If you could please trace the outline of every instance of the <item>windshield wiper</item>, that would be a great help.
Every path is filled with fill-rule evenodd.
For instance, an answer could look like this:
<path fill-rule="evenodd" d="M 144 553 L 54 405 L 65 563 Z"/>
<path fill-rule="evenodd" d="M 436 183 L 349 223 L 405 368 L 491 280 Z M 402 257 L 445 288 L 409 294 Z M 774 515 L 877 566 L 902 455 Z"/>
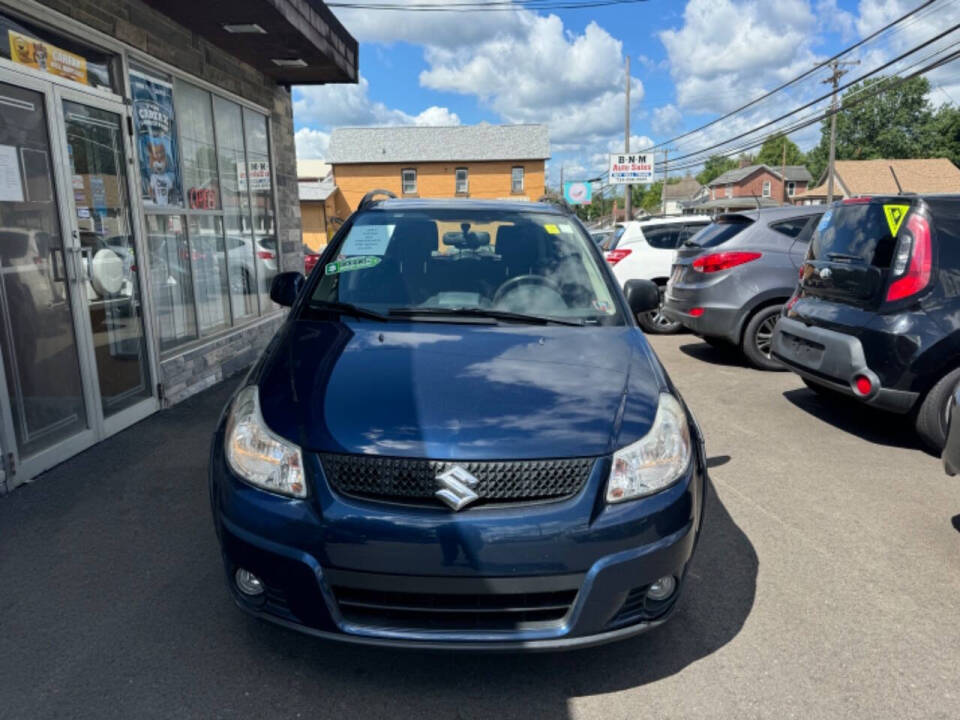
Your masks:
<path fill-rule="evenodd" d="M 354 317 L 374 320 L 382 322 L 389 322 L 391 318 L 378 312 L 349 303 L 330 301 L 312 301 L 308 304 L 310 309 L 320 311 L 330 311 Z"/>
<path fill-rule="evenodd" d="M 573 319 L 565 319 L 499 310 L 490 308 L 468 307 L 399 307 L 388 310 L 389 316 L 400 316 L 405 317 L 423 315 L 430 315 L 452 317 L 462 316 L 469 317 L 487 318 L 498 320 L 525 322 L 544 325 L 551 324 L 574 326 L 584 326 L 584 321 Z"/>

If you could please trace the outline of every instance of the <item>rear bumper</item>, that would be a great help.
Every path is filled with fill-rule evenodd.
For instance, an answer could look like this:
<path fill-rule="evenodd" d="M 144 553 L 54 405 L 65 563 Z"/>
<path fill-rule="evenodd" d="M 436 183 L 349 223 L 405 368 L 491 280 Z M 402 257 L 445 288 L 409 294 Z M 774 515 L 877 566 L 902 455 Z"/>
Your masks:
<path fill-rule="evenodd" d="M 728 307 L 707 302 L 695 295 L 681 300 L 672 294 L 668 285 L 662 312 L 669 319 L 680 323 L 696 335 L 722 337 L 735 344 L 739 342 L 739 316 L 741 307 Z M 698 316 L 694 316 L 689 313 L 694 308 L 700 308 L 704 311 Z"/>
<path fill-rule="evenodd" d="M 818 327 L 806 325 L 798 321 L 781 317 L 776 327 L 773 339 L 772 355 L 792 371 L 811 381 L 858 399 L 866 404 L 895 413 L 907 413 L 913 408 L 920 393 L 883 387 L 877 373 L 868 366 L 860 340 L 853 336 Z M 870 379 L 872 391 L 865 395 L 854 389 L 854 381 L 859 375 Z"/>

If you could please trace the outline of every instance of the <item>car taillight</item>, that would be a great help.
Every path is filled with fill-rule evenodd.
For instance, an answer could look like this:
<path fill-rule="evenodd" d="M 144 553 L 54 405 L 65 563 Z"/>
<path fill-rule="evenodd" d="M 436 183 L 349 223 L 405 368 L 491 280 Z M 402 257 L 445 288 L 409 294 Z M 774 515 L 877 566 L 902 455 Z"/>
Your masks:
<path fill-rule="evenodd" d="M 271 260 L 275 259 L 275 255 L 273 252 L 264 250 L 257 251 L 257 255 L 260 259 L 267 260 Z"/>
<path fill-rule="evenodd" d="M 857 197 L 853 197 L 845 198 L 841 203 L 845 205 L 858 204 L 866 204 L 871 202 L 872 197 L 868 196 L 859 196 Z"/>
<path fill-rule="evenodd" d="M 760 258 L 763 254 L 755 252 L 735 252 L 731 251 L 712 254 L 697 258 L 693 262 L 693 268 L 703 273 L 711 273 L 726 270 L 736 266 L 750 262 Z"/>
<path fill-rule="evenodd" d="M 930 281 L 932 268 L 932 253 L 930 225 L 925 217 L 913 213 L 906 222 L 906 232 L 901 236 L 893 266 L 894 276 L 904 273 L 890 284 L 886 297 L 887 302 L 903 299 L 916 294 L 926 288 Z M 909 266 L 905 259 L 909 253 Z"/>
<path fill-rule="evenodd" d="M 627 249 L 616 249 L 607 251 L 605 258 L 610 265 L 615 265 L 626 257 L 631 254 L 631 250 Z"/>

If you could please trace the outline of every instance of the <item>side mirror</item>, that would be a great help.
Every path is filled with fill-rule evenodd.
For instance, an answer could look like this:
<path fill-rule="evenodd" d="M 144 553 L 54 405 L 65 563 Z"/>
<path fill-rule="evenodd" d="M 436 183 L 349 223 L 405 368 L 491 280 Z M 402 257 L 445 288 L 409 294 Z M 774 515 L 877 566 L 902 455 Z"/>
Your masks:
<path fill-rule="evenodd" d="M 624 284 L 624 293 L 629 306 L 635 315 L 642 313 L 654 311 L 660 307 L 660 289 L 654 282 L 644 279 L 631 279 Z"/>
<path fill-rule="evenodd" d="M 294 271 L 278 273 L 272 280 L 270 291 L 270 297 L 272 301 L 282 306 L 291 307 L 296 299 L 304 284 L 305 279 L 302 273 Z"/>

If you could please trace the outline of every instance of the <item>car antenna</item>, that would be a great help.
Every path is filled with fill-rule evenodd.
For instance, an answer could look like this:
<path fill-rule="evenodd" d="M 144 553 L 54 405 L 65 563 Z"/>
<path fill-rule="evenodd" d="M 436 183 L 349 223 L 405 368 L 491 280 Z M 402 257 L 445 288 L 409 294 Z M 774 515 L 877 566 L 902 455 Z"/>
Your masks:
<path fill-rule="evenodd" d="M 904 192 L 892 165 L 888 166 L 893 177 L 895 183 L 898 189 L 898 195 L 904 195 Z"/>
<path fill-rule="evenodd" d="M 758 211 L 761 209 L 761 205 L 759 197 L 754 193 L 752 196 L 756 203 Z"/>

